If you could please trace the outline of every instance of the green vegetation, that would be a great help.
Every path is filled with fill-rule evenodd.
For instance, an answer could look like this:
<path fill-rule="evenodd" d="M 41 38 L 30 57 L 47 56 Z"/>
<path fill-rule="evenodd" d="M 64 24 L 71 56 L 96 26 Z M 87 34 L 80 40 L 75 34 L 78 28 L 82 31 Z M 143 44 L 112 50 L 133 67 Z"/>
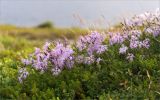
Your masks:
<path fill-rule="evenodd" d="M 26 58 L 29 54 L 33 52 L 34 47 L 39 47 L 43 45 L 46 40 L 54 40 L 59 38 L 62 39 L 65 37 L 69 39 L 75 39 L 81 34 L 86 34 L 88 30 L 84 30 L 79 28 L 25 28 L 18 28 L 14 26 L 5 25 L 1 25 L 0 28 L 0 91 L 0 99 L 3 100 L 9 99 L 28 100 L 57 100 L 64 99 L 68 100 L 73 99 L 93 99 L 93 98 L 102 100 L 111 99 L 115 100 L 124 99 L 134 100 L 137 99 L 150 99 L 152 100 L 160 98 L 160 48 L 160 43 L 152 38 L 151 40 L 152 46 L 147 50 L 142 50 L 136 51 L 136 58 L 133 62 L 129 62 L 123 59 L 123 55 L 120 56 L 117 51 L 120 46 L 118 44 L 109 49 L 110 50 L 100 56 L 109 62 L 102 62 L 99 64 L 86 65 L 82 64 L 76 65 L 79 67 L 75 67 L 71 70 L 65 70 L 58 76 L 54 76 L 49 73 L 41 74 L 38 72 L 30 70 L 31 74 L 23 84 L 20 84 L 17 79 L 18 75 L 18 69 L 23 66 L 21 62 L 21 58 Z M 144 53 L 149 55 L 144 59 L 142 55 Z M 160 41 L 160 36 L 156 39 Z"/>
<path fill-rule="evenodd" d="M 54 27 L 53 23 L 49 22 L 51 21 L 46 21 L 48 22 L 45 22 L 37 26 L 37 28 L 53 28 Z"/>
<path fill-rule="evenodd" d="M 86 30 L 83 30 L 79 28 L 32 28 L 22 28 L 9 25 L 0 25 L 0 87 L 0 99 L 15 99 L 26 100 L 27 98 L 31 98 L 33 99 L 37 97 L 38 95 L 42 95 L 43 96 L 39 98 L 45 97 L 48 98 L 53 97 L 54 93 L 53 94 L 53 89 L 48 87 L 46 91 L 46 88 L 45 87 L 43 91 L 39 90 L 38 89 L 39 93 L 35 91 L 34 89 L 36 89 L 37 88 L 37 84 L 34 83 L 32 86 L 28 88 L 28 92 L 24 91 L 23 90 L 23 85 L 19 84 L 19 83 L 17 79 L 18 76 L 17 75 L 18 69 L 23 66 L 21 63 L 21 59 L 27 57 L 28 55 L 29 54 L 33 52 L 34 48 L 35 47 L 39 47 L 43 45 L 45 41 L 53 41 L 56 39 L 64 39 L 64 37 L 68 38 L 69 39 L 74 39 L 83 33 L 86 33 Z M 31 91 L 34 93 L 36 92 L 36 95 L 29 97 L 29 95 L 27 94 Z M 31 90 L 29 90 L 29 89 L 33 88 L 33 91 Z M 34 87 L 35 88 L 31 87 L 34 86 Z"/>
<path fill-rule="evenodd" d="M 3 35 L 8 35 L 14 37 L 24 38 L 28 40 L 44 40 L 48 39 L 46 40 L 64 39 L 64 38 L 71 39 L 75 39 L 80 35 L 85 34 L 89 31 L 86 29 L 82 29 L 77 27 L 67 28 L 56 28 L 58 27 L 46 28 L 31 27 L 25 28 L 27 27 L 17 27 L 10 25 L 0 25 L 0 34 Z"/>

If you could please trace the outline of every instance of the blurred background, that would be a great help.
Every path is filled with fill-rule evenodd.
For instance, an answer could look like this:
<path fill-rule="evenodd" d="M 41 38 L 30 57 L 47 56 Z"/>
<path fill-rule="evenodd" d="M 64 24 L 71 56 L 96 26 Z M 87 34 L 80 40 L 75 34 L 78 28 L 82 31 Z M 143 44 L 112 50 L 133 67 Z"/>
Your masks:
<path fill-rule="evenodd" d="M 137 14 L 143 13 L 147 11 L 153 11 L 159 7 L 160 7 L 160 0 L 0 0 L 0 35 L 3 39 L 4 36 L 13 38 L 15 41 L 19 39 L 29 41 L 38 40 L 43 43 L 48 40 L 53 41 L 53 40 L 62 39 L 66 38 L 72 40 L 76 39 L 80 35 L 87 34 L 91 30 L 101 31 L 106 32 L 111 31 L 115 31 L 119 30 L 121 25 L 120 22 L 125 18 L 129 18 Z"/>
<path fill-rule="evenodd" d="M 133 16 L 135 14 L 144 13 L 142 12 L 154 10 L 159 7 L 160 7 L 160 0 L 0 0 L 0 24 L 10 24 L 15 25 L 21 27 L 27 27 L 34 26 L 43 22 L 48 21 L 52 22 L 55 25 L 59 27 L 73 27 L 71 26 L 86 27 L 94 26 L 101 27 L 107 27 L 116 23 L 120 21 L 124 18 Z"/>

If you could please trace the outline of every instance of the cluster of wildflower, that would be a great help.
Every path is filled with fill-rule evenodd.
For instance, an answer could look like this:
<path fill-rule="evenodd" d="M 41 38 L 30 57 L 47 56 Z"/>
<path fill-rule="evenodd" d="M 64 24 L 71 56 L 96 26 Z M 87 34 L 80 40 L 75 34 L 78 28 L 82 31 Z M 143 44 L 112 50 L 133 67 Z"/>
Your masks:
<path fill-rule="evenodd" d="M 107 45 L 103 45 L 104 40 L 105 42 L 106 36 L 106 35 L 102 33 L 103 34 L 101 34 L 97 32 L 91 32 L 91 34 L 85 36 L 81 36 L 77 42 L 77 47 L 79 51 L 85 51 L 87 52 L 87 56 L 81 55 L 77 56 L 76 61 L 79 63 L 89 64 L 87 65 L 94 63 L 96 60 L 95 56 L 93 55 L 97 54 L 101 54 L 107 50 Z"/>
<path fill-rule="evenodd" d="M 142 33 L 142 31 L 141 30 L 137 30 L 133 29 L 134 30 L 128 30 L 121 33 L 109 33 L 109 38 L 110 36 L 109 40 L 110 46 L 115 45 L 113 44 L 118 44 L 122 46 L 119 48 L 119 54 L 126 54 L 127 50 L 132 49 L 143 48 L 147 48 L 147 50 L 150 46 L 150 40 L 147 38 L 143 39 L 143 40 L 141 39 Z M 133 61 L 134 60 L 130 60 L 127 58 L 129 61 Z M 132 54 L 128 52 L 130 56 Z M 133 56 L 132 59 L 134 58 Z M 125 42 L 126 41 L 128 42 Z"/>
<path fill-rule="evenodd" d="M 43 73 L 44 72 L 49 68 L 53 69 L 51 70 L 53 74 L 54 75 L 58 75 L 64 67 L 67 67 L 69 69 L 73 67 L 74 61 L 73 53 L 74 53 L 71 47 L 67 45 L 66 46 L 59 42 L 57 42 L 55 48 L 52 48 L 50 47 L 51 43 L 47 42 L 46 43 L 43 47 L 42 49 L 38 48 L 35 48 L 35 52 L 33 53 L 29 59 L 22 59 L 22 62 L 25 66 L 30 65 L 37 70 L 38 70 Z M 19 81 L 22 82 L 22 80 L 26 78 L 28 74 L 28 73 L 29 72 L 25 73 L 26 69 L 19 69 L 20 73 L 18 74 L 20 74 Z"/>
<path fill-rule="evenodd" d="M 33 67 L 36 69 L 42 71 L 40 72 L 44 72 L 47 68 L 48 63 L 49 55 L 46 51 L 46 54 L 43 50 L 42 52 L 39 48 L 36 48 L 34 55 L 35 55 L 35 59 L 32 60 Z"/>
<path fill-rule="evenodd" d="M 119 53 L 121 54 L 125 54 L 128 49 L 128 47 L 123 44 L 122 45 L 119 49 Z"/>
<path fill-rule="evenodd" d="M 78 54 L 77 56 L 75 52 L 71 47 L 71 43 L 70 45 L 66 45 L 62 43 L 58 42 L 57 42 L 55 46 L 54 46 L 50 43 L 47 42 L 43 47 L 42 49 L 38 48 L 36 48 L 34 54 L 33 53 L 29 59 L 23 59 L 22 62 L 23 62 L 25 66 L 30 64 L 34 68 L 44 73 L 47 69 L 51 69 L 51 71 L 54 75 L 58 75 L 64 68 L 71 69 L 74 65 L 76 63 L 81 63 L 89 65 L 95 63 L 99 63 L 102 59 L 100 58 L 100 54 L 102 54 L 108 49 L 107 45 L 103 44 L 107 36 L 105 34 L 101 34 L 97 32 L 90 32 L 92 33 L 85 36 L 81 36 L 76 43 L 76 52 L 78 49 Z M 113 33 L 109 32 L 109 46 L 112 46 L 117 44 L 120 45 L 119 52 L 119 54 L 124 55 L 126 55 L 126 59 L 130 61 L 133 61 L 135 57 L 133 53 L 132 55 L 131 49 L 135 49 L 139 50 L 141 48 L 148 49 L 150 46 L 150 42 L 149 38 L 144 37 L 142 38 L 140 37 L 152 34 L 154 38 L 155 37 L 159 35 L 160 35 L 160 11 L 159 9 L 155 11 L 157 12 L 147 12 L 143 14 L 139 15 L 136 16 L 131 19 L 130 20 L 126 19 L 123 24 L 122 30 L 121 32 Z M 19 78 L 18 78 L 21 83 L 28 75 L 29 74 L 25 68 L 19 70 L 19 74 L 20 74 Z"/>
<path fill-rule="evenodd" d="M 71 68 L 73 67 L 74 61 L 73 61 L 74 59 L 73 54 L 74 52 L 70 46 L 65 46 L 61 43 L 57 42 L 59 43 L 57 43 L 55 48 L 51 50 L 50 55 L 50 60 L 53 66 L 53 67 L 52 71 L 54 75 L 58 75 L 64 67 L 65 66 L 70 69 Z"/>
<path fill-rule="evenodd" d="M 30 65 L 37 70 L 38 70 L 43 73 L 44 72 L 48 69 L 52 68 L 51 69 L 51 73 L 52 71 L 53 75 L 58 75 L 64 68 L 65 66 L 67 69 L 71 69 L 74 65 L 76 59 L 76 62 L 81 63 L 87 64 L 89 65 L 95 62 L 99 63 L 102 60 L 99 58 L 95 58 L 94 54 L 100 54 L 107 50 L 107 46 L 102 44 L 104 42 L 105 38 L 104 34 L 101 34 L 97 32 L 92 32 L 92 33 L 86 36 L 82 37 L 81 36 L 79 40 L 77 43 L 77 47 L 79 51 L 87 50 L 86 51 L 88 56 L 80 55 L 76 56 L 78 57 L 73 56 L 74 52 L 70 45 L 65 45 L 62 43 L 58 42 L 57 41 L 55 47 L 51 46 L 51 43 L 47 42 L 46 43 L 43 47 L 42 49 L 38 48 L 35 48 L 35 52 L 33 53 L 29 59 L 22 59 L 22 62 L 25 66 Z M 19 80 L 21 83 L 23 78 L 24 80 L 28 74 L 28 72 L 26 76 L 24 76 L 24 73 L 20 70 L 21 71 L 19 79 Z"/>
<path fill-rule="evenodd" d="M 119 44 L 123 43 L 123 42 L 125 39 L 122 34 L 118 33 L 109 33 L 110 38 L 109 41 L 110 45 L 116 44 L 119 43 Z"/>
<path fill-rule="evenodd" d="M 83 37 L 81 36 L 78 41 L 77 43 L 77 47 L 79 51 L 87 50 L 88 55 L 93 55 L 93 53 L 101 54 L 102 53 L 107 50 L 107 45 L 103 45 L 102 43 L 103 43 L 106 37 L 105 34 L 101 34 L 97 32 L 90 32 L 92 33 Z"/>
<path fill-rule="evenodd" d="M 123 25 L 121 33 L 120 32 L 114 33 L 110 33 L 109 31 L 109 42 L 111 46 L 115 44 L 119 44 L 122 46 L 119 49 L 119 53 L 122 54 L 126 54 L 127 50 L 131 49 L 144 48 L 148 49 L 150 46 L 150 42 L 149 38 L 146 38 L 146 37 L 142 39 L 141 37 L 145 34 L 145 36 L 150 35 L 150 34 L 153 35 L 155 37 L 159 35 L 160 35 L 160 10 L 158 9 L 154 12 L 147 12 L 143 14 L 137 15 L 130 19 L 125 19 L 123 24 L 122 22 L 122 26 Z M 133 61 L 134 56 L 133 54 L 128 52 L 126 59 Z M 125 40 L 129 41 L 129 44 L 124 42 Z M 149 34 L 147 34 L 148 32 Z"/>
<path fill-rule="evenodd" d="M 25 64 L 23 65 L 30 65 L 30 64 L 36 69 L 42 71 L 40 72 L 45 72 L 43 71 L 47 70 L 48 61 L 50 56 L 49 51 L 48 53 L 49 49 L 50 43 L 46 42 L 45 46 L 44 44 L 42 51 L 40 48 L 35 48 L 35 52 L 33 53 L 29 59 L 24 59 L 21 61 Z"/>
<path fill-rule="evenodd" d="M 23 68 L 19 69 L 18 75 L 19 74 L 18 80 L 21 84 L 25 78 L 26 79 L 29 74 L 27 70 L 25 69 L 27 68 Z"/>
<path fill-rule="evenodd" d="M 130 40 L 130 47 L 131 49 L 136 48 L 143 48 L 141 47 L 146 48 L 148 49 L 150 45 L 149 46 L 149 41 L 151 41 L 147 38 L 143 40 L 141 40 L 139 39 L 142 33 L 140 30 L 131 30 L 130 33 L 131 33 Z"/>
<path fill-rule="evenodd" d="M 153 35 L 155 37 L 159 35 L 160 35 L 160 12 L 159 8 L 154 12 L 146 12 L 142 14 L 138 15 L 137 15 L 131 19 L 129 21 L 128 19 L 124 20 L 123 26 L 124 24 L 125 28 L 130 29 L 136 28 L 139 27 L 143 27 L 145 32 L 149 33 Z"/>
<path fill-rule="evenodd" d="M 130 38 L 128 39 L 130 42 L 129 46 L 131 49 L 138 48 L 144 48 L 148 49 L 150 46 L 150 42 L 149 38 L 146 38 L 142 40 L 140 38 L 142 34 L 148 35 L 150 34 L 156 37 L 159 35 L 160 35 L 160 10 L 158 9 L 154 12 L 146 12 L 142 14 L 138 15 L 137 15 L 131 19 L 129 20 L 125 20 L 123 24 L 124 26 L 125 32 L 126 32 L 130 33 L 128 34 Z M 129 53 L 127 57 L 128 60 L 133 61 L 134 55 L 130 53 Z M 148 34 L 146 33 L 150 33 Z"/>

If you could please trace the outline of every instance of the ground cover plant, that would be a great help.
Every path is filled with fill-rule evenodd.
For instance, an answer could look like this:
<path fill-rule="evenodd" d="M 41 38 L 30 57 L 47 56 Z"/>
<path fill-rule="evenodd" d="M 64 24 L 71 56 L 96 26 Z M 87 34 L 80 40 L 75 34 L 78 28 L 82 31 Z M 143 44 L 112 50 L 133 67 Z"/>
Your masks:
<path fill-rule="evenodd" d="M 1 58 L 2 58 L 0 63 L 1 67 L 1 85 L 3 86 L 0 90 L 0 95 L 2 99 L 44 99 L 46 100 L 51 99 L 55 100 L 64 99 L 98 99 L 102 100 L 109 99 L 156 99 L 160 98 L 160 37 L 160 12 L 158 8 L 155 12 L 147 12 L 139 15 L 135 15 L 132 19 L 126 19 L 122 22 L 118 31 L 114 32 L 106 32 L 90 31 L 89 34 L 80 36 L 76 41 L 69 41 L 65 40 L 61 41 L 47 42 L 42 47 L 40 46 L 44 41 L 37 40 L 37 41 L 30 40 L 25 39 L 23 40 L 17 37 L 17 41 L 13 39 L 13 37 L 6 36 L 1 39 L 1 47 L 5 49 L 1 53 Z M 33 51 L 33 47 L 37 47 L 34 52 Z"/>

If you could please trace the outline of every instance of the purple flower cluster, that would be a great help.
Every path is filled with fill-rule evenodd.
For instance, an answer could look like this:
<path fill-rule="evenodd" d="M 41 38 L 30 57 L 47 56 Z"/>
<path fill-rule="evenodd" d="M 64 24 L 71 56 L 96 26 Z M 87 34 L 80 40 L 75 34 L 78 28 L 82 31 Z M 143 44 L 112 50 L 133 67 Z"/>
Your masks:
<path fill-rule="evenodd" d="M 95 53 L 100 54 L 107 50 L 107 45 L 104 45 L 102 44 L 106 38 L 105 34 L 101 34 L 97 32 L 90 32 L 92 33 L 83 37 L 81 36 L 78 41 L 77 43 L 77 47 L 79 51 L 81 51 L 86 50 L 89 56 L 90 54 L 90 56 L 93 55 Z"/>
<path fill-rule="evenodd" d="M 75 57 L 77 63 L 82 63 L 90 65 L 91 64 L 97 61 L 98 63 L 100 62 L 100 58 L 96 60 L 94 54 L 100 54 L 107 50 L 107 46 L 102 44 L 103 43 L 105 39 L 105 35 L 97 32 L 92 32 L 92 33 L 86 36 L 82 37 L 81 36 L 79 40 L 77 43 L 77 47 L 79 51 L 86 50 L 87 52 L 87 56 L 81 55 L 80 55 L 76 57 L 73 56 L 74 52 L 70 45 L 64 45 L 63 43 L 57 42 L 53 49 L 53 47 L 51 47 L 51 43 L 47 42 L 46 43 L 43 47 L 42 49 L 38 48 L 35 48 L 35 52 L 34 53 L 30 59 L 22 59 L 22 63 L 25 65 L 30 65 L 37 70 L 42 71 L 40 72 L 44 72 L 49 68 L 53 69 L 50 71 L 54 74 L 52 75 L 58 75 L 62 70 L 65 66 L 67 69 L 71 69 L 74 65 L 75 61 Z"/>
<path fill-rule="evenodd" d="M 150 44 L 149 41 L 151 41 L 147 38 L 143 40 L 141 40 L 139 39 L 141 35 L 142 34 L 140 30 L 132 30 L 131 33 L 130 40 L 129 38 L 130 42 L 130 47 L 131 49 L 138 48 L 143 48 L 141 47 L 145 48 L 149 48 Z"/>
<path fill-rule="evenodd" d="M 74 61 L 73 62 L 74 58 L 73 56 L 72 56 L 74 52 L 71 47 L 67 46 L 66 47 L 61 43 L 57 42 L 59 43 L 57 43 L 55 48 L 51 50 L 50 55 L 50 60 L 53 66 L 53 70 L 52 70 L 54 75 L 58 75 L 56 74 L 59 73 L 64 67 L 65 66 L 70 69 L 71 68 L 73 67 Z"/>
<path fill-rule="evenodd" d="M 28 65 L 32 63 L 31 60 L 26 59 L 22 59 L 21 61 L 24 65 Z"/>
<path fill-rule="evenodd" d="M 54 45 L 48 42 L 44 45 L 42 49 L 38 48 L 36 48 L 34 54 L 33 53 L 29 59 L 22 59 L 22 63 L 26 66 L 26 65 L 30 65 L 37 70 L 44 72 L 48 70 L 46 69 L 51 69 L 51 71 L 54 75 L 58 75 L 64 68 L 71 69 L 74 65 L 76 63 L 80 64 L 81 63 L 89 65 L 95 63 L 99 64 L 102 59 L 99 57 L 108 49 L 107 44 L 105 44 L 106 37 L 108 40 L 106 43 L 108 42 L 110 47 L 117 44 L 120 45 L 119 51 L 119 55 L 120 54 L 126 55 L 126 59 L 132 62 L 135 58 L 136 58 L 132 52 L 132 49 L 139 50 L 144 49 L 148 49 L 150 46 L 150 39 L 145 37 L 141 38 L 143 36 L 154 35 L 152 36 L 157 37 L 160 33 L 160 10 L 158 9 L 154 12 L 147 12 L 143 14 L 138 15 L 129 20 L 127 19 L 124 21 L 123 26 L 121 32 L 119 32 L 113 33 L 109 32 L 108 37 L 103 32 L 102 34 L 94 31 L 89 34 L 85 36 L 81 36 L 76 43 L 76 52 L 71 48 L 71 44 L 69 45 L 58 42 Z M 26 68 L 23 68 L 19 70 L 20 77 L 19 75 L 18 80 L 19 80 L 21 84 L 23 80 L 27 77 L 29 73 L 27 72 Z"/>
<path fill-rule="evenodd" d="M 42 71 L 40 72 L 45 72 L 43 71 L 47 70 L 48 65 L 48 61 L 50 57 L 49 49 L 50 43 L 48 42 L 46 42 L 45 45 L 44 45 L 42 50 L 39 48 L 35 48 L 35 53 L 34 51 L 33 57 L 31 57 L 30 61 L 32 65 L 35 69 Z"/>
<path fill-rule="evenodd" d="M 122 33 L 109 33 L 110 38 L 109 41 L 110 45 L 116 44 L 120 44 L 122 46 L 119 49 L 119 53 L 121 54 L 125 54 L 128 49 L 129 52 L 129 49 L 135 49 L 140 50 L 140 48 L 144 48 L 148 49 L 150 46 L 150 42 L 149 38 L 146 38 L 147 36 L 151 34 L 152 35 L 155 37 L 158 37 L 156 36 L 160 35 L 160 10 L 158 9 L 154 12 L 146 12 L 142 14 L 134 16 L 133 18 L 129 19 L 125 19 L 123 25 L 122 29 Z M 133 61 L 134 56 L 135 57 L 132 53 L 128 53 L 128 54 L 126 58 L 127 59 L 130 61 Z M 129 43 L 124 43 L 125 40 L 129 41 Z M 141 38 L 142 36 L 146 36 L 145 38 Z"/>
<path fill-rule="evenodd" d="M 42 72 L 46 70 L 47 69 L 48 61 L 50 54 L 46 52 L 44 54 L 44 51 L 42 51 L 38 48 L 36 48 L 34 55 L 35 53 L 35 58 L 36 59 L 32 60 L 33 64 L 33 67 L 37 69 L 38 70 L 42 71 Z"/>
<path fill-rule="evenodd" d="M 44 45 L 42 49 L 38 48 L 35 48 L 35 51 L 29 59 L 22 59 L 22 63 L 25 65 L 30 65 L 37 70 L 41 71 L 42 73 L 46 71 L 49 68 L 53 69 L 51 70 L 53 74 L 54 75 L 58 75 L 64 67 L 67 67 L 68 69 L 72 68 L 74 64 L 74 60 L 73 53 L 74 53 L 73 49 L 69 46 L 64 46 L 62 43 L 58 42 L 56 43 L 55 48 L 51 48 L 51 43 L 47 42 L 46 43 L 45 45 Z M 20 82 L 22 80 L 24 75 L 23 76 L 22 70 L 20 70 L 20 74 L 21 74 L 19 78 Z M 28 74 L 27 72 L 27 74 L 26 77 Z"/>
<path fill-rule="evenodd" d="M 143 27 L 145 31 L 146 32 L 151 34 L 155 37 L 159 35 L 160 35 L 160 12 L 159 7 L 156 11 L 152 12 L 146 12 L 142 14 L 138 15 L 137 15 L 131 19 L 130 20 L 128 19 L 124 20 L 124 24 L 123 22 L 125 28 L 130 29 L 128 28 L 132 29 L 134 28 L 136 29 L 138 27 Z"/>
<path fill-rule="evenodd" d="M 103 60 L 99 57 L 97 58 L 96 59 L 94 55 L 89 56 L 79 55 L 78 55 L 75 60 L 77 63 L 83 63 L 89 65 L 95 63 L 93 62 L 100 63 L 101 60 Z"/>
<path fill-rule="evenodd" d="M 147 28 L 146 27 L 146 32 L 151 33 L 149 34 L 153 34 L 154 37 L 158 37 L 156 36 L 160 35 L 160 25 L 158 26 L 154 26 Z"/>
<path fill-rule="evenodd" d="M 107 45 L 104 45 L 103 42 L 105 41 L 106 37 L 107 36 L 103 33 L 101 34 L 97 32 L 90 32 L 92 33 L 85 36 L 82 37 L 82 35 L 77 42 L 77 48 L 80 52 L 82 51 L 86 51 L 87 55 L 83 56 L 85 55 L 78 55 L 76 58 L 76 62 L 78 63 L 82 63 L 90 65 L 91 64 L 95 62 L 96 62 L 96 60 L 95 55 L 100 54 L 101 54 L 107 50 Z"/>
<path fill-rule="evenodd" d="M 146 12 L 143 14 L 137 15 L 130 19 L 125 19 L 122 27 L 121 34 L 120 32 L 114 33 L 109 32 L 109 40 L 110 46 L 117 44 L 121 45 L 121 47 L 119 49 L 119 54 L 125 54 L 128 49 L 128 53 L 127 59 L 128 59 L 132 60 L 134 57 L 131 52 L 129 54 L 130 49 L 134 49 L 139 50 L 142 48 L 147 49 L 150 47 L 150 42 L 149 38 L 146 37 L 150 35 L 150 34 L 156 37 L 159 35 L 160 35 L 160 10 L 158 9 L 154 12 Z M 143 38 L 140 37 L 144 36 L 143 37 Z M 127 42 L 124 41 L 128 40 L 127 41 Z"/>
<path fill-rule="evenodd" d="M 116 44 L 119 43 L 119 44 L 124 43 L 122 42 L 126 39 L 123 37 L 124 36 L 119 33 L 109 33 L 110 37 L 109 41 L 110 45 Z"/>

